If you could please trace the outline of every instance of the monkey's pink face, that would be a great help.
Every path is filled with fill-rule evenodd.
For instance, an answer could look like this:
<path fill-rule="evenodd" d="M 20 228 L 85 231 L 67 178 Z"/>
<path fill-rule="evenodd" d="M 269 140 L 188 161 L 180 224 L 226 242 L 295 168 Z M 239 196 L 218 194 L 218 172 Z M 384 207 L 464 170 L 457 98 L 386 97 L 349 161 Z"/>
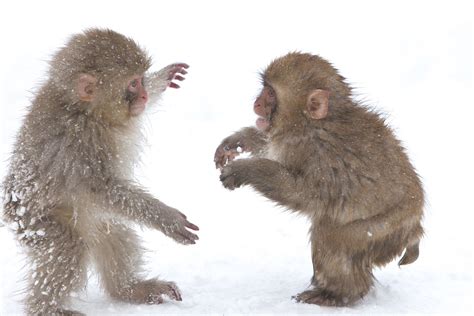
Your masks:
<path fill-rule="evenodd" d="M 260 94 L 257 98 L 254 104 L 254 111 L 259 117 L 256 122 L 257 128 L 262 131 L 267 131 L 270 127 L 272 116 L 275 111 L 277 107 L 277 101 L 275 92 L 271 86 L 265 85 Z"/>
<path fill-rule="evenodd" d="M 137 75 L 132 77 L 128 83 L 126 93 L 125 99 L 126 99 L 129 105 L 129 112 L 131 116 L 136 116 L 140 114 L 145 110 L 148 99 L 148 94 L 144 86 L 144 76 Z"/>

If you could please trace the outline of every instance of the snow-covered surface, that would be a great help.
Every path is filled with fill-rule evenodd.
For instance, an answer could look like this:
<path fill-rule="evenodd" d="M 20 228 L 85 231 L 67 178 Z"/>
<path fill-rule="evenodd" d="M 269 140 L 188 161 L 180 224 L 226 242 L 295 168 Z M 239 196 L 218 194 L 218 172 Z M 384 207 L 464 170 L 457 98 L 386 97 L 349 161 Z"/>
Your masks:
<path fill-rule="evenodd" d="M 473 295 L 472 227 L 474 207 L 471 198 L 473 187 L 473 37 L 472 13 L 467 2 L 451 1 L 321 1 L 80 1 L 2 1 L 0 25 L 1 50 L 0 57 L 0 179 L 5 176 L 8 156 L 26 106 L 47 68 L 46 60 L 71 34 L 93 26 L 108 27 L 136 39 L 154 56 L 155 69 L 175 61 L 185 61 L 192 66 L 181 90 L 166 92 L 159 105 L 150 110 L 146 121 L 147 147 L 143 155 L 143 164 L 137 172 L 142 184 L 163 201 L 181 210 L 201 228 L 199 243 L 193 246 L 180 246 L 156 231 L 143 231 L 144 241 L 149 250 L 146 263 L 151 275 L 177 282 L 183 293 L 183 302 L 168 302 L 159 306 L 135 306 L 114 302 L 105 296 L 92 273 L 87 291 L 73 299 L 73 307 L 92 315 L 145 314 L 298 314 L 351 314 L 408 313 L 469 314 L 473 312 Z M 229 192 L 221 186 L 212 160 L 214 149 L 223 137 L 243 126 L 252 125 L 255 119 L 251 106 L 259 88 L 258 73 L 274 58 L 292 50 L 300 50 L 319 54 L 331 60 L 357 89 L 360 96 L 379 109 L 390 114 L 389 121 L 407 148 L 413 162 L 423 179 L 428 200 L 424 223 L 426 231 L 418 261 L 400 269 L 394 263 L 375 272 L 377 285 L 364 300 L 354 307 L 333 309 L 295 303 L 290 298 L 307 287 L 311 276 L 310 251 L 307 240 L 308 225 L 306 220 L 279 209 L 247 188 Z M 21 314 L 23 261 L 20 250 L 6 227 L 0 227 L 0 315 Z"/>

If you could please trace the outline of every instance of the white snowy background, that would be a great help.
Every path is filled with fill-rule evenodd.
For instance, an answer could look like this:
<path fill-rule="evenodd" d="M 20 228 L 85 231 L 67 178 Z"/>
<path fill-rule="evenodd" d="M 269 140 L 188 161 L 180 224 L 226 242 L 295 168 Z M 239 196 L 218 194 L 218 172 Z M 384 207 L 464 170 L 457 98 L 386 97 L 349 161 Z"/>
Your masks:
<path fill-rule="evenodd" d="M 181 90 L 167 91 L 159 104 L 151 107 L 144 124 L 148 140 L 137 175 L 143 185 L 159 198 L 182 211 L 201 228 L 199 243 L 193 246 L 178 245 L 157 231 L 143 230 L 144 242 L 150 251 L 146 256 L 149 275 L 175 281 L 182 290 L 184 301 L 170 301 L 158 306 L 136 306 L 111 301 L 101 290 L 92 272 L 86 291 L 73 300 L 73 307 L 91 315 L 148 314 L 412 314 L 469 314 L 473 312 L 473 178 L 474 147 L 473 52 L 473 15 L 467 1 L 213 1 L 16 1 L 0 2 L 0 179 L 5 176 L 9 154 L 27 105 L 47 69 L 47 59 L 73 34 L 89 27 L 107 27 L 134 38 L 154 56 L 154 70 L 176 61 L 184 61 L 192 65 Z M 332 62 L 356 89 L 358 96 L 388 115 L 388 121 L 404 144 L 423 181 L 427 196 L 425 221 L 426 235 L 421 245 L 421 256 L 414 264 L 399 269 L 395 262 L 374 272 L 378 282 L 368 296 L 354 307 L 336 309 L 295 303 L 290 297 L 307 288 L 312 272 L 306 220 L 280 209 L 247 187 L 231 192 L 222 187 L 213 164 L 213 153 L 222 138 L 242 127 L 254 124 L 253 101 L 259 90 L 258 73 L 274 58 L 294 50 L 319 54 Z M 4 226 L 0 231 L 0 315 L 22 314 L 23 256 L 11 233 Z"/>

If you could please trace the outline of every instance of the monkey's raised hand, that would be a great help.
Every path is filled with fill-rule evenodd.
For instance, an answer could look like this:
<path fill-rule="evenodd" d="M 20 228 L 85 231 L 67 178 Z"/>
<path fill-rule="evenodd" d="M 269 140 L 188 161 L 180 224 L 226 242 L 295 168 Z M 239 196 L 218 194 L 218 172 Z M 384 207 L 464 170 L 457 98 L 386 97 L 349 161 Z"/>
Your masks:
<path fill-rule="evenodd" d="M 235 159 L 238 155 L 247 150 L 243 144 L 240 139 L 236 139 L 231 137 L 228 137 L 220 144 L 216 150 L 214 157 L 214 161 L 217 168 L 222 169 L 226 164 Z"/>
<path fill-rule="evenodd" d="M 288 195 L 288 192 L 294 191 L 297 186 L 296 178 L 282 165 L 279 162 L 265 158 L 253 157 L 250 158 L 235 160 L 224 166 L 221 172 L 220 179 L 224 187 L 230 190 L 241 187 L 243 185 L 249 185 L 265 196 L 283 205 L 289 205 L 295 203 L 288 197 L 296 196 L 300 197 L 300 195 Z"/>
<path fill-rule="evenodd" d="M 199 239 L 197 235 L 189 231 L 188 228 L 196 231 L 199 230 L 199 227 L 188 221 L 186 216 L 182 213 L 175 209 L 171 207 L 167 207 L 165 212 L 160 216 L 160 220 L 157 228 L 167 236 L 182 244 L 195 244 L 197 239 Z"/>
<path fill-rule="evenodd" d="M 259 154 L 267 142 L 267 138 L 265 134 L 253 127 L 246 127 L 224 139 L 215 151 L 214 160 L 216 168 L 222 169 L 225 165 L 235 159 L 241 152 L 249 152 L 253 155 L 259 155 Z"/>
<path fill-rule="evenodd" d="M 176 80 L 181 81 L 185 80 L 184 74 L 185 76 L 187 73 L 186 69 L 190 67 L 185 63 L 175 63 L 167 66 L 156 72 L 150 73 L 146 75 L 146 87 L 152 97 L 154 96 L 158 96 L 165 91 L 167 87 L 176 88 L 176 89 L 181 87 L 173 81 Z"/>

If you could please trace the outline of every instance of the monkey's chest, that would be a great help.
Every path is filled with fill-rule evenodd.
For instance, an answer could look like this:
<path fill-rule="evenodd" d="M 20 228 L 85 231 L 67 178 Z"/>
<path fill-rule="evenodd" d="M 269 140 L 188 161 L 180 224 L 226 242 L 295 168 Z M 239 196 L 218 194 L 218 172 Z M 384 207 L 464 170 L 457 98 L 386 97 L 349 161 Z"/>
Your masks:
<path fill-rule="evenodd" d="M 278 162 L 284 166 L 289 169 L 299 169 L 303 166 L 307 164 L 307 157 L 308 148 L 301 147 L 294 143 L 269 143 L 264 151 L 263 157 Z"/>
<path fill-rule="evenodd" d="M 282 155 L 282 151 L 280 147 L 270 143 L 265 149 L 263 154 L 263 158 L 265 158 L 276 161 L 280 162 Z"/>

